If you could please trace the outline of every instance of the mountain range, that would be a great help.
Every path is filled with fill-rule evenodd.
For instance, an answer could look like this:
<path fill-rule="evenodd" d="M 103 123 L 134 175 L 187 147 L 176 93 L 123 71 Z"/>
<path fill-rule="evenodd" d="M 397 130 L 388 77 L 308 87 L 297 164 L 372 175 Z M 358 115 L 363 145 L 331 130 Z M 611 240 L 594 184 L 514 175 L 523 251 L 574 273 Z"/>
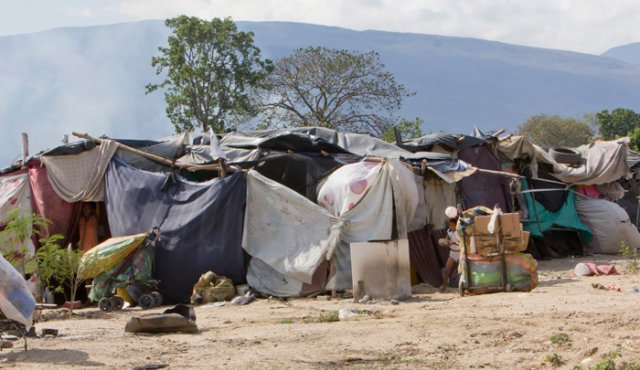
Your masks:
<path fill-rule="evenodd" d="M 446 131 L 456 133 L 468 133 L 475 127 L 485 130 L 504 128 L 512 132 L 529 117 L 538 114 L 555 114 L 580 118 L 585 114 L 618 107 L 640 110 L 640 43 L 615 47 L 599 56 L 559 50 L 528 47 L 478 39 L 369 30 L 357 31 L 341 28 L 289 22 L 237 22 L 239 30 L 255 32 L 254 40 L 265 58 L 276 59 L 290 54 L 295 48 L 317 46 L 360 51 L 376 50 L 389 71 L 416 96 L 406 98 L 399 116 L 411 120 L 420 117 L 424 122 L 424 132 Z M 161 80 L 150 65 L 151 57 L 158 54 L 157 47 L 165 45 L 169 32 L 160 19 L 100 26 L 56 29 L 37 33 L 0 37 L 0 126 L 3 133 L 0 137 L 0 167 L 7 165 L 21 153 L 20 132 L 29 133 L 31 153 L 59 145 L 63 135 L 75 131 L 118 138 L 152 139 L 172 134 L 173 127 L 165 115 L 163 93 L 144 94 L 145 84 Z"/>

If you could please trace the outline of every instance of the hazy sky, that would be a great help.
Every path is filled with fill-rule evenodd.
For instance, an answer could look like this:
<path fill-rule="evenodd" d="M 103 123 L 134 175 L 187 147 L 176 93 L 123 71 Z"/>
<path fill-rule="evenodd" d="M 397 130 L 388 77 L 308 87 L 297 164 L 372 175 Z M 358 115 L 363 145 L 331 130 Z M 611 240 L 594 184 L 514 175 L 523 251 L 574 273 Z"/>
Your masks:
<path fill-rule="evenodd" d="M 15 1 L 5 0 L 0 4 L 0 35 L 27 33 L 68 26 L 82 26 L 148 19 L 162 19 L 181 14 L 193 15 L 205 18 L 230 16 L 237 21 L 291 21 L 338 26 L 358 30 L 370 29 L 480 38 L 523 45 L 599 54 L 612 47 L 640 41 L 640 1 L 634 0 L 391 0 L 35 0 Z"/>

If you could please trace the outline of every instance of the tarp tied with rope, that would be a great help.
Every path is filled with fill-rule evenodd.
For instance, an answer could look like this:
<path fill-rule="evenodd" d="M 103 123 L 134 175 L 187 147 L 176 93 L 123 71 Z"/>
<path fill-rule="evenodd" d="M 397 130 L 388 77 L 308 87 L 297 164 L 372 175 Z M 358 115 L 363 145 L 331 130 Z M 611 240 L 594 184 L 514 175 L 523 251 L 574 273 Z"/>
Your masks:
<path fill-rule="evenodd" d="M 244 254 L 241 246 L 246 192 L 246 178 L 244 173 L 239 172 L 231 176 L 202 183 L 193 183 L 176 176 L 140 171 L 113 158 L 108 167 L 105 178 L 105 199 L 111 232 L 114 237 L 147 232 L 157 225 L 160 229 L 161 239 L 156 245 L 155 277 L 160 280 L 159 290 L 168 303 L 188 302 L 192 288 L 200 275 L 210 270 L 217 274 L 231 278 L 235 284 L 245 283 Z"/>

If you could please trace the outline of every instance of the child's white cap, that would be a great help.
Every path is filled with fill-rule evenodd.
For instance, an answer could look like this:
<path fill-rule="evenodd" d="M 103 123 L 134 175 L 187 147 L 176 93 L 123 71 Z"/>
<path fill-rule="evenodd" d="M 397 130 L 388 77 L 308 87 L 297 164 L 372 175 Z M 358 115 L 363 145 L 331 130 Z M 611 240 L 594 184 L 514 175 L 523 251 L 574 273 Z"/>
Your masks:
<path fill-rule="evenodd" d="M 456 207 L 450 206 L 445 209 L 445 214 L 448 218 L 453 219 L 458 217 L 458 213 Z"/>

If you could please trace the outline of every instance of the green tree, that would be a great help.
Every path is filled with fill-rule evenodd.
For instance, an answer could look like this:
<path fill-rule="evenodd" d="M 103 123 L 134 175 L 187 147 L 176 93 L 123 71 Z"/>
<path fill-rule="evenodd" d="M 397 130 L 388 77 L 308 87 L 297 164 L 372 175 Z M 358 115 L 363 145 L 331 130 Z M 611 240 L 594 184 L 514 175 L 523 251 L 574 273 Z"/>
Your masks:
<path fill-rule="evenodd" d="M 292 126 L 296 127 L 317 126 L 347 131 L 373 134 L 378 137 L 393 125 L 393 115 L 401 106 L 403 97 L 413 95 L 413 92 L 408 92 L 403 85 L 397 83 L 393 75 L 385 70 L 378 53 L 374 51 L 364 53 L 318 47 L 296 49 L 293 54 L 277 61 L 274 66 L 274 70 L 267 79 L 266 89 L 262 91 L 263 107 L 262 126 L 272 128 Z"/>
<path fill-rule="evenodd" d="M 546 115 L 542 114 L 531 117 L 522 124 L 518 126 L 518 133 L 527 137 L 534 143 L 543 147 L 562 146 L 574 147 L 589 143 L 594 135 L 593 131 L 587 122 L 573 118 L 567 118 L 556 115 Z"/>
<path fill-rule="evenodd" d="M 417 138 L 423 136 L 422 125 L 424 121 L 418 117 L 413 121 L 405 120 L 400 121 L 396 126 L 390 128 L 380 136 L 381 139 L 388 142 L 395 143 L 396 139 L 395 138 L 394 127 L 397 127 L 399 129 L 402 139 L 404 140 Z"/>
<path fill-rule="evenodd" d="M 234 22 L 229 17 L 223 20 L 216 18 L 209 21 L 183 15 L 165 20 L 165 25 L 171 29 L 172 33 L 168 38 L 168 47 L 159 47 L 160 55 L 152 58 L 151 64 L 159 75 L 166 71 L 165 80 L 159 84 L 147 84 L 146 89 L 147 94 L 161 88 L 165 90 L 166 111 L 177 132 L 189 130 L 199 127 L 204 131 L 209 127 L 219 132 L 225 130 L 242 118 L 256 115 L 250 91 L 258 86 L 271 69 L 271 61 L 261 59 L 260 50 L 254 45 L 252 32 L 239 32 Z"/>
<path fill-rule="evenodd" d="M 617 108 L 612 111 L 604 110 L 596 114 L 596 120 L 600 136 L 606 140 L 611 140 L 630 135 L 634 132 L 635 128 L 640 127 L 640 115 L 632 110 L 624 108 Z"/>

